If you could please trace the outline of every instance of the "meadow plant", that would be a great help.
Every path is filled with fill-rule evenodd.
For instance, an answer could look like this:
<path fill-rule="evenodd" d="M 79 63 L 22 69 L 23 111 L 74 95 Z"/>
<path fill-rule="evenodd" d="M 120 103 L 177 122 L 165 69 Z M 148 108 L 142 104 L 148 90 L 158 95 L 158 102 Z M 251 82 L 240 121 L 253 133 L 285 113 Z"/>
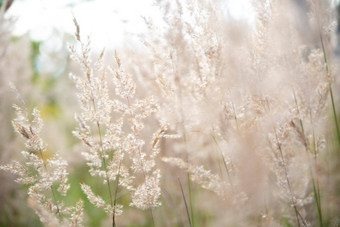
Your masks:
<path fill-rule="evenodd" d="M 78 215 L 82 213 L 82 201 L 74 208 L 64 206 L 63 202 L 57 200 L 56 195 L 57 192 L 65 196 L 70 186 L 67 181 L 67 162 L 57 154 L 49 158 L 46 157 L 47 148 L 40 136 L 43 124 L 38 110 L 34 108 L 31 120 L 24 111 L 19 107 L 15 106 L 17 117 L 13 122 L 14 129 L 26 140 L 25 146 L 26 150 L 21 152 L 24 159 L 22 163 L 15 161 L 0 167 L 3 170 L 9 171 L 13 174 L 17 175 L 16 181 L 21 184 L 28 185 L 28 194 L 31 201 L 31 206 L 34 208 L 42 223 L 48 226 L 56 226 L 60 225 L 69 226 L 81 226 L 82 217 Z"/>
<path fill-rule="evenodd" d="M 145 141 L 139 137 L 144 126 L 143 120 L 153 113 L 158 111 L 159 107 L 155 99 L 151 96 L 141 99 L 135 99 L 136 86 L 131 76 L 125 72 L 117 53 L 115 53 L 115 66 L 108 67 L 114 87 L 116 97 L 111 100 L 108 88 L 107 70 L 102 63 L 104 51 L 100 54 L 98 59 L 92 67 L 89 57 L 90 52 L 89 39 L 84 44 L 80 37 L 80 28 L 75 18 L 74 20 L 77 29 L 76 38 L 80 45 L 81 53 L 77 54 L 75 47 L 70 46 L 73 59 L 81 64 L 83 71 L 83 77 L 70 74 L 78 90 L 78 96 L 82 111 L 76 118 L 79 124 L 79 129 L 73 132 L 89 148 L 83 153 L 89 167 L 91 176 L 101 178 L 107 186 L 110 204 L 106 203 L 100 196 L 96 196 L 88 185 L 82 183 L 82 189 L 92 204 L 105 210 L 108 215 L 112 215 L 113 225 L 115 225 L 115 216 L 122 214 L 122 205 L 117 203 L 117 192 L 123 187 L 131 192 L 132 205 L 144 210 L 153 208 L 161 205 L 159 200 L 160 192 L 159 180 L 160 172 L 155 163 L 155 158 L 159 152 L 158 142 L 165 130 L 165 126 L 155 133 L 148 149 L 144 148 Z M 116 118 L 112 117 L 113 113 L 119 114 Z M 140 182 L 141 177 L 145 179 Z"/>
<path fill-rule="evenodd" d="M 115 51 L 110 66 L 105 63 L 106 53 L 103 49 L 95 58 L 91 50 L 90 37 L 84 38 L 81 34 L 81 25 L 74 18 L 76 43 L 69 46 L 71 57 L 82 71 L 69 74 L 76 87 L 80 110 L 74 115 L 78 125 L 73 134 L 82 143 L 81 152 L 86 163 L 89 175 L 80 186 L 90 203 L 107 214 L 111 226 L 129 225 L 130 211 L 143 213 L 152 226 L 337 226 L 339 222 L 338 174 L 340 139 L 337 111 L 338 88 L 334 82 L 337 70 L 335 50 L 336 16 L 331 2 L 318 0 L 298 1 L 257 0 L 252 2 L 257 16 L 253 26 L 235 20 L 225 13 L 223 3 L 205 0 L 191 1 L 175 1 L 159 0 L 155 3 L 163 14 L 163 22 L 157 23 L 148 18 L 144 18 L 148 31 L 142 42 L 144 46 L 142 53 L 123 50 Z M 17 182 L 29 185 L 28 190 L 31 205 L 45 225 L 76 226 L 83 224 L 83 201 L 78 202 L 75 207 L 65 207 L 61 198 L 69 189 L 67 168 L 77 168 L 68 165 L 60 155 L 44 156 L 46 147 L 40 135 L 42 121 L 38 110 L 34 108 L 31 119 L 21 108 L 16 107 L 17 118 L 13 121 L 14 128 L 26 141 L 23 161 L 10 163 L 0 168 L 18 175 Z M 104 189 L 99 194 L 94 190 L 88 179 L 99 179 Z M 148 225 L 142 221 L 137 225 Z"/>

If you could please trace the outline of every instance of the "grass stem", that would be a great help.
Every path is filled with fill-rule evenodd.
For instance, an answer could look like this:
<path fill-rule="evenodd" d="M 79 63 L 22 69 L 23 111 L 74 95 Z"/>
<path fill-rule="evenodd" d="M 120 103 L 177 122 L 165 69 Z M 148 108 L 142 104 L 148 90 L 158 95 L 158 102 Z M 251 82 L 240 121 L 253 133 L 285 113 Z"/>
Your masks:
<path fill-rule="evenodd" d="M 189 211 L 188 206 L 186 201 L 185 196 L 182 185 L 178 177 L 178 180 L 181 190 L 182 195 L 185 205 L 187 215 L 189 224 L 190 227 L 192 227 L 192 224 Z"/>
<path fill-rule="evenodd" d="M 336 128 L 337 138 L 339 146 L 340 148 L 340 133 L 338 121 L 336 110 L 333 93 L 332 88 L 330 83 L 330 94 L 332 106 L 332 110 L 334 119 L 335 126 Z M 323 40 L 322 35 L 320 32 L 320 38 L 323 54 L 325 66 L 325 69 L 328 77 L 330 75 L 328 63 L 327 57 Z"/>

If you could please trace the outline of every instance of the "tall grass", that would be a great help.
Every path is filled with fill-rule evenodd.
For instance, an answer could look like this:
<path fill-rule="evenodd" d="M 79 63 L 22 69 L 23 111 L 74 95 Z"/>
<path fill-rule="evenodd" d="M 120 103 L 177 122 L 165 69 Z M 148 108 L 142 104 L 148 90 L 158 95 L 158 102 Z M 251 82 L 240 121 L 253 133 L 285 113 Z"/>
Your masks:
<path fill-rule="evenodd" d="M 54 141 L 61 142 L 60 136 L 48 136 L 56 132 L 43 130 L 43 118 L 37 108 L 25 107 L 24 100 L 19 107 L 15 107 L 16 116 L 12 122 L 15 129 L 25 142 L 22 157 L 1 167 L 17 176 L 16 181 L 26 186 L 29 206 L 34 209 L 42 223 L 48 226 L 129 226 L 327 226 L 339 219 L 338 173 L 339 157 L 329 160 L 332 151 L 340 148 L 340 136 L 337 113 L 337 85 L 334 81 L 338 66 L 334 50 L 335 28 L 334 8 L 330 1 L 310 0 L 299 5 L 294 1 L 257 0 L 253 4 L 257 15 L 253 26 L 235 20 L 225 11 L 223 2 L 203 0 L 193 1 L 176 1 L 158 0 L 156 4 L 163 16 L 161 24 L 144 17 L 148 31 L 143 38 L 144 48 L 132 50 L 122 49 L 97 52 L 91 48 L 91 38 L 82 34 L 82 25 L 74 18 L 75 38 L 69 45 L 70 55 L 73 62 L 70 77 L 76 87 L 64 93 L 78 101 L 78 107 L 66 106 L 75 116 L 75 121 L 66 116 L 60 121 L 69 122 L 65 131 L 74 135 L 64 147 L 67 152 L 55 152 Z M 98 220 L 91 220 L 94 212 L 98 212 Z M 334 147 L 334 133 L 339 146 Z M 16 144 L 15 149 L 20 150 L 21 145 Z M 52 142 L 51 148 L 47 147 L 47 142 Z"/>

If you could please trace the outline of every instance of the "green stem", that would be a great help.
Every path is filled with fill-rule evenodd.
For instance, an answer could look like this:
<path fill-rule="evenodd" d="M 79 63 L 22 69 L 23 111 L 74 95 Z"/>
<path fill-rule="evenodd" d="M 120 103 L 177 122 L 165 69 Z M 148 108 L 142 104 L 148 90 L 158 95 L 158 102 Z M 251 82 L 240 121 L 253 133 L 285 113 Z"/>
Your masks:
<path fill-rule="evenodd" d="M 300 222 L 299 218 L 301 219 L 304 225 L 304 226 L 308 226 L 307 225 L 302 216 L 298 210 L 296 204 L 292 190 L 292 189 L 288 175 L 288 172 L 282 149 L 281 144 L 278 139 L 277 133 L 275 129 L 274 129 L 276 140 L 276 141 L 279 151 L 281 158 L 282 163 L 285 175 L 286 181 L 288 188 L 289 193 L 291 198 L 291 205 L 293 206 L 295 213 L 297 221 L 298 226 L 300 227 Z"/>
<path fill-rule="evenodd" d="M 61 215 L 60 217 L 60 211 L 59 207 L 55 194 L 52 184 L 50 188 L 52 195 L 53 199 L 57 209 L 56 213 L 58 216 L 60 220 Z M 46 171 L 47 172 L 48 172 L 47 165 L 45 160 L 43 156 L 43 154 L 41 150 L 39 150 L 40 155 L 42 160 L 43 160 L 43 164 Z"/>
<path fill-rule="evenodd" d="M 314 172 L 315 178 L 311 170 L 311 175 L 313 187 L 313 191 L 317 208 L 320 225 L 322 227 L 323 227 L 322 214 L 320 194 L 320 190 L 318 181 L 317 164 L 317 148 L 315 135 L 313 119 L 312 118 L 312 114 L 310 113 L 311 122 L 312 126 L 313 143 L 314 157 L 314 164 L 315 174 Z"/>
<path fill-rule="evenodd" d="M 230 171 L 227 164 L 223 154 L 222 150 L 219 145 L 214 134 L 209 135 L 211 136 L 218 149 L 220 153 L 221 159 L 222 157 L 223 162 L 228 178 L 231 188 L 231 189 L 234 194 L 234 187 L 230 172 Z"/>
<path fill-rule="evenodd" d="M 186 160 L 188 164 L 189 162 L 189 152 L 187 144 L 187 135 L 185 127 L 185 117 L 183 109 L 182 91 L 181 87 L 180 78 L 177 74 L 177 72 L 174 65 L 172 55 L 170 56 L 172 65 L 172 69 L 175 75 L 175 82 L 178 88 L 178 94 L 177 94 L 179 99 L 180 105 L 181 122 L 183 133 L 183 138 L 187 152 L 186 153 Z M 193 227 L 195 226 L 194 220 L 193 203 L 191 186 L 190 177 L 189 173 L 187 173 L 187 181 L 189 196 L 190 210 L 192 223 Z"/>
<path fill-rule="evenodd" d="M 336 109 L 335 107 L 333 95 L 332 89 L 330 86 L 330 93 L 332 105 L 333 115 L 334 117 L 335 127 L 336 125 L 337 139 L 340 147 L 340 132 L 338 123 L 337 118 Z"/>
<path fill-rule="evenodd" d="M 332 105 L 333 115 L 336 128 L 338 142 L 340 147 L 340 133 L 339 126 L 337 118 L 336 109 L 335 105 L 334 98 L 331 85 L 330 83 L 330 94 Z M 320 36 L 320 38 L 323 54 L 327 76 L 329 76 L 329 70 L 327 58 L 325 50 L 324 44 L 321 33 Z"/>
<path fill-rule="evenodd" d="M 119 184 L 120 172 L 121 162 L 120 160 L 118 171 L 116 185 L 114 198 L 113 213 L 113 227 L 117 226 L 116 225 L 115 218 L 116 208 L 117 200 L 117 196 Z"/>
<path fill-rule="evenodd" d="M 312 173 L 311 172 L 313 188 L 314 197 L 316 204 L 318 212 L 319 222 L 320 222 L 320 226 L 323 227 L 322 211 L 321 207 L 320 198 L 320 192 L 317 186 L 316 186 L 314 178 Z"/>
<path fill-rule="evenodd" d="M 189 193 L 190 209 L 191 216 L 193 227 L 194 225 L 194 219 L 193 204 L 192 206 L 193 202 L 192 194 L 191 185 L 190 177 L 189 173 L 187 173 L 187 177 L 188 189 Z"/>
<path fill-rule="evenodd" d="M 304 129 L 301 117 L 300 110 L 298 104 L 298 102 L 296 97 L 295 90 L 293 93 L 295 102 L 297 109 L 299 117 L 299 121 L 302 132 L 303 136 L 304 134 Z"/>
<path fill-rule="evenodd" d="M 99 121 L 97 121 L 97 125 L 100 141 L 100 150 L 102 158 L 104 170 L 105 170 L 106 179 L 109 192 L 110 201 L 111 207 L 113 207 L 114 212 L 115 210 L 115 206 L 114 208 L 113 200 L 112 196 L 110 183 L 108 175 L 108 171 L 107 171 L 105 155 L 104 155 L 102 139 L 100 126 Z M 115 215 L 113 212 L 112 225 L 114 227 L 115 227 Z"/>
<path fill-rule="evenodd" d="M 181 190 L 182 195 L 185 205 L 187 215 L 190 227 L 192 227 L 190 215 L 187 203 L 185 197 L 181 182 L 180 181 L 178 177 L 178 180 Z"/>

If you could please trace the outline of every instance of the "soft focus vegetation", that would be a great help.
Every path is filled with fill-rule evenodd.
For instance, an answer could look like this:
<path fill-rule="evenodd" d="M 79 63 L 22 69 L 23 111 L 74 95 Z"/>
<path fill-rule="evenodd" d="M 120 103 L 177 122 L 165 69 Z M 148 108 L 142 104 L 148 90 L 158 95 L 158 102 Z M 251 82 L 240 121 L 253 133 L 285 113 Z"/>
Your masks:
<path fill-rule="evenodd" d="M 340 226 L 340 157 L 339 78 L 338 7 L 333 1 L 319 0 L 253 0 L 256 17 L 253 25 L 231 17 L 223 1 L 198 0 L 182 1 L 159 0 L 154 3 L 162 16 L 162 21 L 155 21 L 146 15 L 144 19 L 147 32 L 142 36 L 135 35 L 141 42 L 135 46 L 96 50 L 91 46 L 91 37 L 82 34 L 82 24 L 74 17 L 74 34 L 55 32 L 53 36 L 60 44 L 58 48 L 47 42 L 32 40 L 28 35 L 14 36 L 15 17 L 7 15 L 14 1 L 6 0 L 0 3 L 0 226 Z"/>

